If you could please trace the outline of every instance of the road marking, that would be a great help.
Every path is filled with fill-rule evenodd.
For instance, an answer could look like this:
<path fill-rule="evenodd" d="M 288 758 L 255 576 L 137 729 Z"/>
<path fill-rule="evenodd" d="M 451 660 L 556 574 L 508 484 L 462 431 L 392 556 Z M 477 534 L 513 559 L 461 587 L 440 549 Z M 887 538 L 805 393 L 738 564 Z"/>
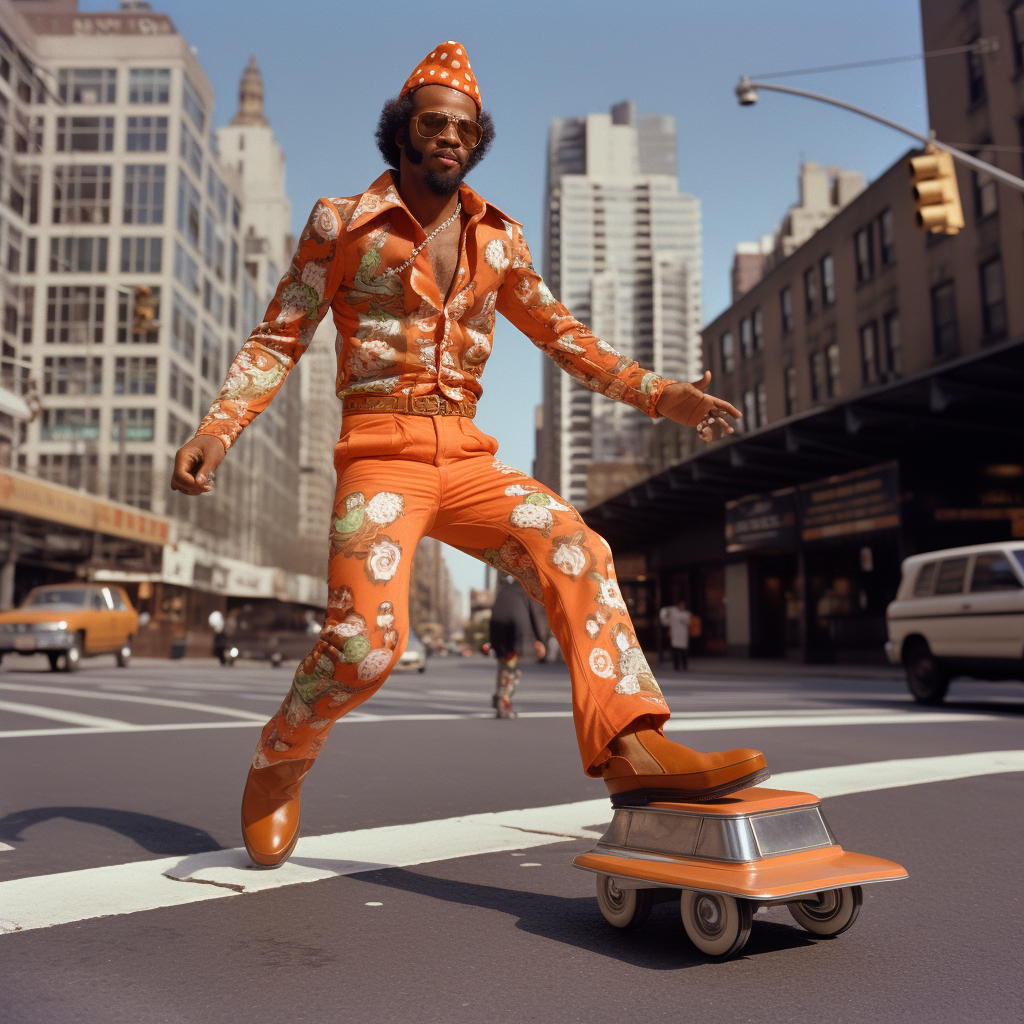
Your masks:
<path fill-rule="evenodd" d="M 695 732 L 752 729 L 900 724 L 905 725 L 989 721 L 1000 720 L 1000 716 L 974 713 L 906 711 L 897 713 L 877 712 L 843 714 L 807 712 L 797 712 L 785 715 L 716 715 L 712 717 L 678 717 L 670 720 L 664 725 L 665 732 Z M 81 727 L 0 731 L 0 739 L 144 732 L 188 731 L 263 726 L 266 716 L 246 714 L 244 720 L 223 722 L 165 723 L 140 725 L 67 712 L 59 712 L 31 705 L 18 705 L 0 702 L 0 709 L 36 708 L 40 717 L 49 717 L 57 721 L 80 722 Z M 354 711 L 338 720 L 337 725 L 395 722 L 486 720 L 495 718 L 492 712 L 471 713 L 376 714 Z M 520 719 L 572 718 L 572 711 L 519 712 Z M 105 726 L 91 723 L 112 723 Z"/>
<path fill-rule="evenodd" d="M 33 686 L 30 691 L 34 694 L 50 694 L 58 696 L 70 696 L 78 698 L 92 699 L 170 707 L 222 715 L 232 717 L 265 722 L 265 717 L 257 713 L 232 708 L 158 698 L 142 697 L 124 694 L 104 693 L 60 687 Z M 26 686 L 14 684 L 0 683 L 0 689 L 17 691 L 23 694 L 27 692 Z"/>
<path fill-rule="evenodd" d="M 129 723 L 117 720 L 35 705 L 15 702 L 0 701 L 0 710 L 17 714 L 83 726 L 91 730 L 120 731 L 131 727 Z"/>
<path fill-rule="evenodd" d="M 14 847 L 4 843 L 0 843 L 0 852 L 13 851 Z"/>
<path fill-rule="evenodd" d="M 411 866 L 483 854 L 531 849 L 575 839 L 596 839 L 601 835 L 591 827 L 610 818 L 607 797 L 551 806 L 489 813 L 301 838 L 290 861 L 274 871 L 253 870 L 244 849 L 223 850 L 183 857 L 171 857 L 0 882 L 0 931 L 32 930 L 104 916 L 121 915 L 256 892 L 383 868 Z M 1024 750 L 1007 750 L 846 765 L 785 773 L 772 777 L 772 787 L 805 790 L 827 797 L 993 774 L 1024 771 Z"/>

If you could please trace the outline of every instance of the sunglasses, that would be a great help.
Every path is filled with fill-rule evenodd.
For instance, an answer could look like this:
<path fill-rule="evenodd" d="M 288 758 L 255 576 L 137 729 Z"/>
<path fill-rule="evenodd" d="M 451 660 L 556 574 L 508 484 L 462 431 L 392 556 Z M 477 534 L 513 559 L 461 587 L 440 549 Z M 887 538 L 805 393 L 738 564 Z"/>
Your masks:
<path fill-rule="evenodd" d="M 445 132 L 450 124 L 455 124 L 458 137 L 465 147 L 470 150 L 477 148 L 482 140 L 483 130 L 480 124 L 475 121 L 446 113 L 442 111 L 426 111 L 416 115 L 411 119 L 410 124 L 422 138 L 429 139 L 434 138 Z"/>

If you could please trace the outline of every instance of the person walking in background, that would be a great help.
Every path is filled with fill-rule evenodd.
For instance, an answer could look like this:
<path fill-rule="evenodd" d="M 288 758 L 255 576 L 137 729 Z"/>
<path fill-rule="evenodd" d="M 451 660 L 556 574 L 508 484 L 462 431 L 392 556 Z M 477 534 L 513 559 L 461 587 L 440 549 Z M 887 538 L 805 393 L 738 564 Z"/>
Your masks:
<path fill-rule="evenodd" d="M 676 605 L 663 607 L 660 611 L 660 619 L 662 626 L 668 628 L 670 636 L 670 645 L 672 650 L 673 666 L 676 671 L 688 671 L 688 655 L 692 614 L 687 608 L 686 600 L 680 600 Z"/>
<path fill-rule="evenodd" d="M 517 718 L 512 708 L 511 699 L 521 677 L 519 661 L 527 634 L 532 633 L 535 653 L 539 661 L 545 658 L 547 649 L 542 637 L 544 632 L 541 606 L 530 600 L 524 589 L 513 576 L 499 576 L 490 624 L 490 642 L 498 660 L 496 689 L 492 699 L 497 718 Z"/>

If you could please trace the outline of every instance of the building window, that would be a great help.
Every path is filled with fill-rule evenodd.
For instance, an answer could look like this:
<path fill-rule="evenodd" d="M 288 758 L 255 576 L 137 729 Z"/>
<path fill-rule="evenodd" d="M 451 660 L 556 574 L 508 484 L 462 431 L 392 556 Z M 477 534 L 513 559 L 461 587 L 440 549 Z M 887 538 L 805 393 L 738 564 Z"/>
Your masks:
<path fill-rule="evenodd" d="M 98 357 L 49 357 L 44 358 L 43 393 L 47 395 L 75 395 L 100 394 L 102 390 L 102 359 Z"/>
<path fill-rule="evenodd" d="M 862 383 L 867 386 L 877 384 L 880 378 L 877 323 L 873 321 L 863 326 L 859 331 L 862 375 Z"/>
<path fill-rule="evenodd" d="M 757 426 L 762 427 L 767 425 L 768 421 L 767 396 L 766 387 L 763 382 L 757 385 L 756 392 Z"/>
<path fill-rule="evenodd" d="M 856 277 L 857 283 L 865 283 L 873 277 L 873 268 L 871 228 L 867 226 L 856 232 L 854 238 L 855 247 Z"/>
<path fill-rule="evenodd" d="M 126 394 L 137 395 L 155 395 L 157 379 L 157 359 L 153 357 L 117 357 L 115 361 L 115 370 L 114 393 L 120 395 Z"/>
<path fill-rule="evenodd" d="M 180 446 L 193 437 L 193 431 L 190 425 L 169 410 L 167 424 L 167 443 L 174 446 Z"/>
<path fill-rule="evenodd" d="M 153 456 L 149 454 L 139 454 L 131 453 L 125 455 L 125 466 L 122 474 L 119 454 L 111 455 L 108 494 L 111 500 L 119 500 L 138 508 L 145 510 L 151 509 L 153 486 Z"/>
<path fill-rule="evenodd" d="M 214 384 L 220 384 L 222 378 L 220 353 L 221 349 L 219 341 L 204 324 L 202 332 L 202 341 L 200 367 L 202 377 Z"/>
<path fill-rule="evenodd" d="M 43 146 L 43 118 L 38 116 L 27 116 L 15 107 L 14 114 L 14 151 L 19 154 L 36 153 L 41 153 Z"/>
<path fill-rule="evenodd" d="M 813 402 L 819 402 L 823 400 L 827 392 L 824 355 L 821 351 L 817 351 L 810 354 L 809 361 L 811 396 Z"/>
<path fill-rule="evenodd" d="M 892 211 L 887 209 L 878 216 L 879 258 L 880 264 L 884 266 L 891 265 L 895 260 Z"/>
<path fill-rule="evenodd" d="M 931 289 L 931 306 L 932 310 L 934 351 L 936 356 L 948 356 L 956 354 L 959 350 L 958 331 L 954 283 L 953 281 L 947 281 Z"/>
<path fill-rule="evenodd" d="M 9 224 L 8 229 L 8 245 L 6 266 L 9 273 L 20 273 L 21 269 L 21 257 L 23 237 L 20 231 L 19 231 Z"/>
<path fill-rule="evenodd" d="M 838 343 L 832 343 L 826 350 L 826 363 L 828 383 L 828 394 L 830 398 L 840 397 L 841 391 L 840 364 L 840 351 Z"/>
<path fill-rule="evenodd" d="M 755 352 L 762 351 L 764 347 L 764 341 L 763 320 L 761 308 L 757 307 L 752 311 L 751 320 L 753 335 L 753 345 Z"/>
<path fill-rule="evenodd" d="M 172 349 L 179 354 L 190 364 L 194 361 L 195 353 L 197 316 L 195 310 L 189 305 L 175 292 L 173 298 L 171 344 Z"/>
<path fill-rule="evenodd" d="M 735 369 L 734 338 L 732 332 L 727 332 L 720 336 L 720 358 L 721 368 L 723 373 L 732 373 Z"/>
<path fill-rule="evenodd" d="M 181 157 L 197 177 L 201 177 L 202 171 L 202 148 L 184 123 L 182 122 L 179 148 Z"/>
<path fill-rule="evenodd" d="M 49 272 L 56 273 L 88 272 L 107 273 L 108 239 L 105 237 L 51 237 L 50 245 Z"/>
<path fill-rule="evenodd" d="M 835 301 L 834 259 L 830 254 L 823 257 L 820 264 L 822 288 L 822 301 L 824 306 L 831 306 Z"/>
<path fill-rule="evenodd" d="M 72 454 L 40 454 L 37 473 L 41 479 L 78 489 L 83 487 L 91 493 L 97 493 L 98 487 L 97 456 L 94 454 L 87 456 Z"/>
<path fill-rule="evenodd" d="M 780 304 L 782 329 L 785 334 L 793 330 L 793 309 L 791 288 L 787 286 L 780 291 Z"/>
<path fill-rule="evenodd" d="M 165 170 L 164 165 L 125 165 L 123 218 L 123 224 L 151 225 L 164 224 Z"/>
<path fill-rule="evenodd" d="M 58 74 L 58 97 L 62 103 L 81 104 L 113 104 L 116 100 L 116 69 L 61 69 Z"/>
<path fill-rule="evenodd" d="M 73 439 L 90 440 L 97 440 L 99 436 L 99 409 L 76 408 L 43 409 L 40 427 L 40 440 L 44 441 Z"/>
<path fill-rule="evenodd" d="M 113 150 L 114 117 L 58 117 L 56 127 L 56 152 L 109 152 Z"/>
<path fill-rule="evenodd" d="M 121 438 L 121 426 L 124 422 L 125 441 L 151 441 L 154 437 L 155 409 L 128 409 L 114 408 L 113 413 L 111 439 L 118 442 Z"/>
<path fill-rule="evenodd" d="M 888 371 L 891 377 L 902 375 L 902 351 L 899 316 L 897 311 L 891 311 L 884 316 L 885 347 Z"/>
<path fill-rule="evenodd" d="M 219 325 L 223 324 L 224 308 L 224 301 L 223 296 L 212 284 L 209 279 L 204 279 L 203 290 L 203 306 L 206 311 L 209 312 Z"/>
<path fill-rule="evenodd" d="M 984 336 L 987 341 L 1003 337 L 1007 330 L 1007 323 L 1003 271 L 1001 259 L 997 257 L 982 265 L 980 269 Z"/>
<path fill-rule="evenodd" d="M 163 152 L 167 151 L 168 117 L 142 117 L 134 116 L 127 119 L 127 129 L 126 148 L 128 152 Z"/>
<path fill-rule="evenodd" d="M 237 284 L 237 280 L 239 265 L 239 247 L 237 241 L 232 238 L 230 249 L 230 280 L 232 285 Z"/>
<path fill-rule="evenodd" d="M 169 102 L 170 80 L 170 69 L 130 69 L 129 74 L 129 84 L 128 103 L 133 104 L 164 104 Z"/>
<path fill-rule="evenodd" d="M 743 359 L 749 359 L 753 352 L 753 341 L 752 326 L 749 318 L 743 318 L 740 322 L 740 342 L 741 354 Z"/>
<path fill-rule="evenodd" d="M 809 268 L 804 273 L 803 277 L 804 285 L 805 307 L 805 314 L 809 317 L 814 315 L 816 311 L 818 299 L 817 288 L 817 276 L 814 268 Z"/>
<path fill-rule="evenodd" d="M 978 49 L 967 51 L 966 57 L 967 61 L 968 85 L 969 102 L 972 106 L 984 102 L 986 98 L 986 90 L 983 65 L 984 59 L 982 52 Z M 978 42 L 977 38 L 974 42 Z"/>
<path fill-rule="evenodd" d="M 162 273 L 162 237 L 126 237 L 121 239 L 121 251 L 120 268 L 122 273 Z"/>
<path fill-rule="evenodd" d="M 755 392 L 752 390 L 746 390 L 743 395 L 743 424 L 746 430 L 749 431 L 756 428 L 757 424 L 757 409 Z"/>
<path fill-rule="evenodd" d="M 199 294 L 200 289 L 199 280 L 199 268 L 197 263 L 191 258 L 183 247 L 176 243 L 175 248 L 175 262 L 174 271 L 175 277 L 190 293 Z"/>
<path fill-rule="evenodd" d="M 235 296 L 229 296 L 228 307 L 228 327 L 233 330 L 237 327 L 237 306 Z"/>
<path fill-rule="evenodd" d="M 1021 0 L 1011 8 L 1009 12 L 1013 33 L 1013 40 L 1015 64 L 1018 69 L 1024 68 L 1024 0 Z"/>
<path fill-rule="evenodd" d="M 236 230 L 240 230 L 241 218 L 241 205 L 237 199 L 232 199 L 232 225 Z"/>
<path fill-rule="evenodd" d="M 169 377 L 169 397 L 192 412 L 194 399 L 194 379 L 192 375 L 182 369 L 176 364 L 172 362 Z"/>
<path fill-rule="evenodd" d="M 112 169 L 110 165 L 58 165 L 54 169 L 52 220 L 54 224 L 107 224 L 110 220 L 111 175 Z"/>
<path fill-rule="evenodd" d="M 105 313 L 105 288 L 88 286 L 65 286 L 47 288 L 47 325 L 45 339 L 46 343 L 77 344 L 102 344 Z"/>
<path fill-rule="evenodd" d="M 146 330 L 142 332 L 135 331 L 134 315 L 134 299 L 123 291 L 118 292 L 118 328 L 117 339 L 118 343 L 157 344 L 160 321 L 160 304 L 161 292 L 159 286 L 150 286 L 149 303 L 153 309 L 155 315 L 146 325 Z"/>
<path fill-rule="evenodd" d="M 996 179 L 985 172 L 973 171 L 975 216 L 979 221 L 998 212 L 999 205 L 998 188 Z M 982 149 L 975 154 L 977 158 L 991 164 L 995 164 L 995 153 L 990 149 Z"/>
<path fill-rule="evenodd" d="M 798 391 L 797 372 L 795 366 L 791 365 L 784 370 L 784 392 L 786 413 L 787 417 L 794 415 L 797 410 L 798 402 Z"/>
<path fill-rule="evenodd" d="M 201 134 L 205 128 L 205 115 L 202 104 L 197 91 L 191 82 L 187 75 L 183 75 L 183 108 Z"/>
<path fill-rule="evenodd" d="M 178 214 L 177 229 L 198 251 L 200 234 L 200 200 L 199 193 L 189 181 L 183 176 L 179 174 Z"/>
<path fill-rule="evenodd" d="M 31 226 L 39 222 L 39 197 L 41 170 L 40 165 L 11 164 L 10 168 L 8 198 L 8 204 L 15 214 L 23 217 Z M 0 143 L 3 139 L 2 124 L 2 117 L 0 117 Z"/>

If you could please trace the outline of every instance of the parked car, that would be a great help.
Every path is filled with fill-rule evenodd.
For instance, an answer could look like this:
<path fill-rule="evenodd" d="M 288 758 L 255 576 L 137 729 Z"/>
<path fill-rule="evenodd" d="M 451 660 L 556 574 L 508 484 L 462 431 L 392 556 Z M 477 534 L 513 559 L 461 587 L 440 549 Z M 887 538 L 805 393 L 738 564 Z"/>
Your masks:
<path fill-rule="evenodd" d="M 24 655 L 46 652 L 52 670 L 76 671 L 83 656 L 110 653 L 116 654 L 118 666 L 126 667 L 131 656 L 132 640 L 138 628 L 138 616 L 125 592 L 119 586 L 76 582 L 38 587 L 31 590 L 19 608 L 0 613 L 0 656 L 14 652 Z"/>
<path fill-rule="evenodd" d="M 920 703 L 935 704 L 943 701 L 951 678 L 961 674 L 983 679 L 1024 679 L 1024 543 L 1008 542 L 943 550 L 913 556 L 903 561 L 901 582 L 895 599 L 887 608 L 888 641 L 885 649 L 890 662 L 906 666 L 908 689 Z"/>
<path fill-rule="evenodd" d="M 425 672 L 427 655 L 427 648 L 423 643 L 414 633 L 410 633 L 407 646 L 396 664 L 396 669 L 414 669 L 421 673 Z"/>

